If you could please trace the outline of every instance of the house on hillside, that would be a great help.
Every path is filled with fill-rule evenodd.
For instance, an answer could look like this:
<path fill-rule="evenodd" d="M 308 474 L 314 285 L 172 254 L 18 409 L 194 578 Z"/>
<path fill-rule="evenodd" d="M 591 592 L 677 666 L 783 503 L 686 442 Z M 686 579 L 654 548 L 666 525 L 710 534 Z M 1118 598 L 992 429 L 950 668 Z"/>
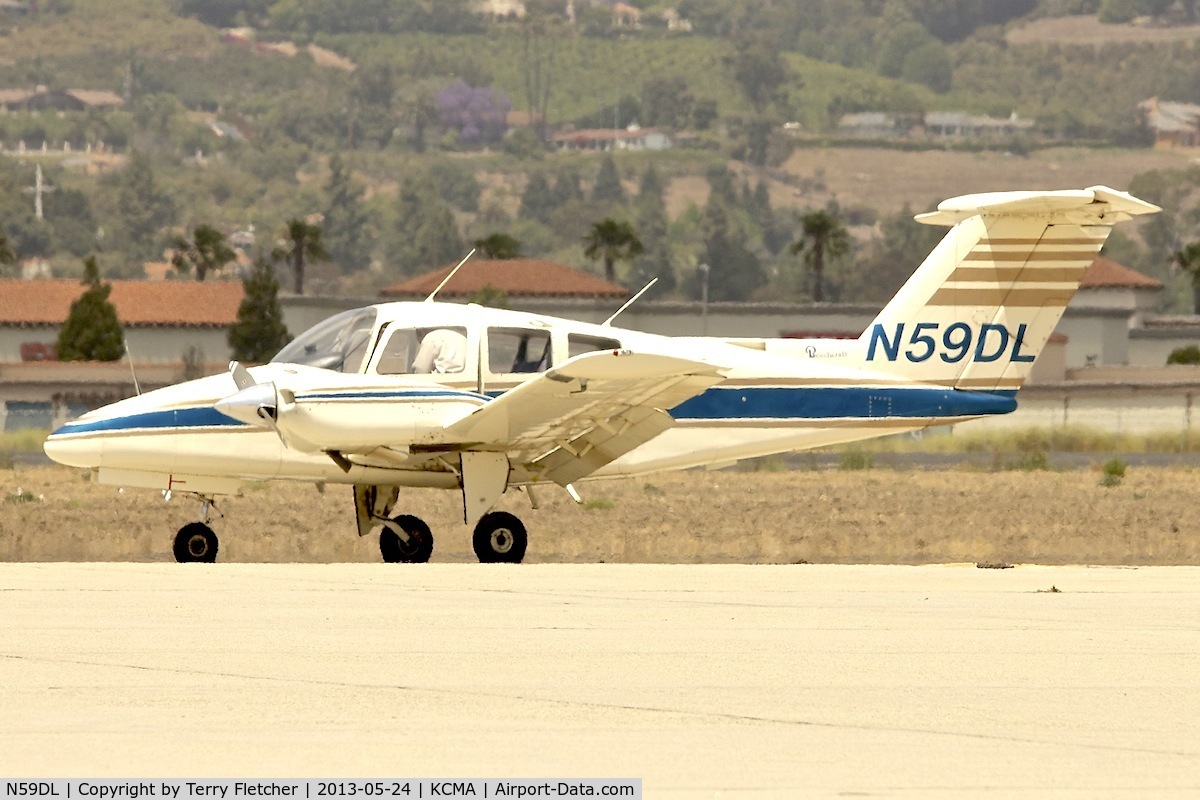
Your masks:
<path fill-rule="evenodd" d="M 1200 146 L 1200 105 L 1179 102 L 1161 101 L 1155 96 L 1138 104 L 1139 108 L 1145 116 L 1146 123 L 1155 134 L 1155 147 L 1172 148 L 1180 147 L 1187 148 Z"/>
<path fill-rule="evenodd" d="M 526 14 L 526 6 L 522 0 L 474 0 L 471 5 L 472 11 L 477 14 L 485 15 L 497 21 L 509 21 L 523 19 Z"/>
<path fill-rule="evenodd" d="M 605 299 L 622 300 L 630 295 L 627 289 L 586 272 L 544 259 L 517 258 L 501 260 L 475 259 L 468 261 L 438 293 L 437 298 L 449 301 L 463 302 L 489 289 L 501 291 L 511 300 L 534 299 Z M 381 289 L 381 295 L 390 300 L 423 300 L 441 283 L 455 266 L 451 264 Z"/>
<path fill-rule="evenodd" d="M 642 128 L 635 123 L 624 129 L 591 129 L 562 131 L 549 137 L 551 144 L 562 150 L 593 151 L 634 150 L 660 150 L 670 148 L 671 139 L 655 128 Z"/>
<path fill-rule="evenodd" d="M 1033 132 L 1035 124 L 1033 120 L 1022 119 L 1014 112 L 1008 117 L 993 117 L 973 115 L 962 112 L 927 112 L 924 116 L 924 127 L 928 135 L 940 137 L 973 138 L 997 138 Z"/>
<path fill-rule="evenodd" d="M 116 109 L 124 107 L 124 99 L 111 91 L 79 89 L 53 90 L 41 85 L 32 89 L 8 89 L 0 90 L 0 110 L 9 111 L 36 111 L 45 110 L 78 111 L 93 109 Z"/>

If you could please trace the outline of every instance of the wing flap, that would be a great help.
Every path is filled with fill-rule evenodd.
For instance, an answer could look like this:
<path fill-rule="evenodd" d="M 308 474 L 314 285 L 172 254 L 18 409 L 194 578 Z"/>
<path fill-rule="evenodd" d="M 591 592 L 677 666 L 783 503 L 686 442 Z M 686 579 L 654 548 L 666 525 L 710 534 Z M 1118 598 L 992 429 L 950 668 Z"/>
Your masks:
<path fill-rule="evenodd" d="M 713 365 L 674 357 L 631 353 L 623 350 L 582 355 L 504 394 L 446 428 L 449 439 L 507 450 L 514 464 L 525 465 L 534 475 L 565 484 L 587 475 L 671 427 L 675 423 L 666 411 L 724 379 Z"/>
<path fill-rule="evenodd" d="M 540 473 L 540 477 L 565 486 L 583 478 L 674 426 L 676 422 L 663 410 L 639 407 L 610 418 L 568 441 L 533 462 L 533 468 Z"/>

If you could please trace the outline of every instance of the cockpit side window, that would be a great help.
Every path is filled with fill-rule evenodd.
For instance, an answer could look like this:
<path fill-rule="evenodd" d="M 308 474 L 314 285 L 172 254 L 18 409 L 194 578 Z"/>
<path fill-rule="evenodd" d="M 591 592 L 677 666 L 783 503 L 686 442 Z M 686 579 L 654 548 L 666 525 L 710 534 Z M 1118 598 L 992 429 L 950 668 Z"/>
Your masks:
<path fill-rule="evenodd" d="M 552 367 L 551 339 L 549 330 L 533 329 L 488 328 L 488 361 L 490 371 L 494 374 L 523 373 L 540 373 Z"/>
<path fill-rule="evenodd" d="M 379 374 L 387 375 L 402 374 L 442 374 L 461 373 L 465 369 L 467 353 L 467 330 L 461 327 L 444 326 L 431 328 L 398 328 L 390 330 L 375 370 Z"/>
<path fill-rule="evenodd" d="M 568 357 L 573 357 L 591 352 L 605 350 L 621 350 L 621 343 L 617 340 L 604 337 L 591 336 L 578 334 L 568 334 Z"/>
<path fill-rule="evenodd" d="M 376 311 L 373 307 L 347 311 L 333 316 L 312 327 L 283 348 L 271 361 L 306 365 L 350 373 L 359 372 L 369 344 L 376 317 Z"/>

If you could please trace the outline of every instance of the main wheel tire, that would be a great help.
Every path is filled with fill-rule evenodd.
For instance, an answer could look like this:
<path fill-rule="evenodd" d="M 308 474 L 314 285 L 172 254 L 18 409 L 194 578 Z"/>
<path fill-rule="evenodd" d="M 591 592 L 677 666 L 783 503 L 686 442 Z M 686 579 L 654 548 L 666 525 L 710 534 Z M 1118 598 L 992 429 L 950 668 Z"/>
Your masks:
<path fill-rule="evenodd" d="M 194 522 L 186 525 L 177 532 L 174 543 L 173 550 L 176 561 L 180 563 L 194 563 L 198 562 L 211 563 L 215 562 L 219 547 L 218 537 L 208 525 L 198 522 Z"/>
<path fill-rule="evenodd" d="M 411 515 L 399 515 L 392 519 L 409 537 L 407 543 L 386 525 L 380 535 L 380 550 L 385 563 L 425 563 L 429 561 L 433 550 L 433 536 L 430 528 L 421 518 Z"/>
<path fill-rule="evenodd" d="M 481 563 L 521 563 L 527 548 L 527 529 L 517 517 L 506 512 L 492 512 L 484 515 L 474 529 L 473 542 L 474 551 Z"/>

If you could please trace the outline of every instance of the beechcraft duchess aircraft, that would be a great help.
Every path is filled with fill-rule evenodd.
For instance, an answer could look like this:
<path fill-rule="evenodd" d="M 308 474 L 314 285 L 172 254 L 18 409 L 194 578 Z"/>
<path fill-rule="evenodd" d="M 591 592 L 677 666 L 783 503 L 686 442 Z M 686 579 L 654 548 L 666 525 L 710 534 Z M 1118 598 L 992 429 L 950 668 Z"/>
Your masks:
<path fill-rule="evenodd" d="M 674 338 L 518 312 L 429 301 L 388 303 L 336 314 L 295 339 L 268 364 L 182 383 L 105 406 L 57 429 L 44 448 L 59 463 L 93 469 L 100 482 L 186 493 L 203 501 L 201 519 L 180 529 L 173 548 L 178 561 L 214 561 L 219 543 L 207 520 L 214 495 L 237 493 L 246 481 L 275 479 L 352 484 L 359 536 L 381 526 L 380 549 L 386 562 L 425 562 L 434 543 L 427 523 L 412 515 L 392 515 L 401 486 L 460 490 L 476 554 L 484 562 L 520 562 L 526 552 L 527 532 L 518 517 L 491 509 L 504 492 L 555 484 L 573 493 L 577 481 L 735 462 L 740 459 L 825 446 L 1011 412 L 1020 387 L 1114 223 L 1160 210 L 1123 192 L 1099 186 L 1083 190 L 983 193 L 948 200 L 918 221 L 952 228 L 858 340 Z"/>

